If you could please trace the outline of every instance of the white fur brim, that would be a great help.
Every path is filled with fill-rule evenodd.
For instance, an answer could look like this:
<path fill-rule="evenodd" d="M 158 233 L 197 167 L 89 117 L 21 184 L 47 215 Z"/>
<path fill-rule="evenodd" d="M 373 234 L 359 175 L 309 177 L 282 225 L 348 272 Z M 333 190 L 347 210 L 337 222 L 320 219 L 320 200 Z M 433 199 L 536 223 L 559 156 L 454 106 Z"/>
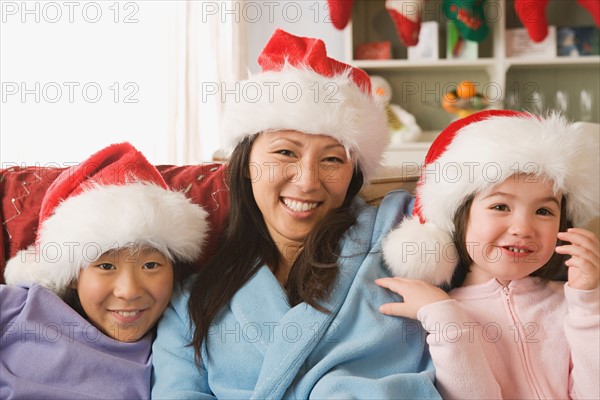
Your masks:
<path fill-rule="evenodd" d="M 67 199 L 57 206 L 53 214 L 42 223 L 36 244 L 19 252 L 6 264 L 5 279 L 8 284 L 18 284 L 30 282 L 39 283 L 60 294 L 78 277 L 79 271 L 107 251 L 136 244 L 154 248 L 175 261 L 192 262 L 200 256 L 209 227 L 207 221 L 207 212 L 186 198 L 183 193 L 166 190 L 155 185 L 142 183 L 133 183 L 120 186 L 97 186 Z"/>
<path fill-rule="evenodd" d="M 412 279 L 422 280 L 435 285 L 449 284 L 451 280 L 458 261 L 457 253 L 450 234 L 429 223 L 422 224 L 418 218 L 405 218 L 398 226 L 387 235 L 382 244 L 383 257 L 390 270 L 394 275 Z"/>
<path fill-rule="evenodd" d="M 441 156 L 435 162 L 428 164 L 422 173 L 421 181 L 417 190 L 421 205 L 422 214 L 426 221 L 437 224 L 440 228 L 450 233 L 454 231 L 453 220 L 455 213 L 469 196 L 489 188 L 516 174 L 529 174 L 548 179 L 554 183 L 554 190 L 567 196 L 567 216 L 575 226 L 583 226 L 598 214 L 598 200 L 600 196 L 600 177 L 598 136 L 583 132 L 557 113 L 540 119 L 534 116 L 512 117 L 498 116 L 469 124 L 460 130 Z"/>
<path fill-rule="evenodd" d="M 329 78 L 310 70 L 286 66 L 280 71 L 261 73 L 235 85 L 236 97 L 235 101 L 226 101 L 223 122 L 223 136 L 231 139 L 233 147 L 245 137 L 263 132 L 281 130 L 293 130 L 305 133 L 329 135 L 337 139 L 357 158 L 357 162 L 367 182 L 380 164 L 385 149 L 389 141 L 389 132 L 384 107 L 369 93 L 365 93 L 353 82 L 348 73 Z"/>

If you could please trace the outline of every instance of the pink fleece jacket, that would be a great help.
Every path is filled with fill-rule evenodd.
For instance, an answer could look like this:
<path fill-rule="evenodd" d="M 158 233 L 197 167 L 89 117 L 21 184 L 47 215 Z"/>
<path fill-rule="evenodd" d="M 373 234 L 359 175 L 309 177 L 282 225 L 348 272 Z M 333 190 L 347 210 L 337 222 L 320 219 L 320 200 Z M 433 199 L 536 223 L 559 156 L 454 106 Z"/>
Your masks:
<path fill-rule="evenodd" d="M 600 399 L 600 290 L 576 290 L 561 282 L 545 282 L 535 278 L 527 277 L 503 286 L 494 279 L 484 284 L 456 288 L 449 293 L 452 299 L 422 307 L 417 316 L 428 333 L 427 340 L 436 369 L 436 386 L 445 399 L 497 399 L 501 398 L 522 399 L 551 398 Z"/>

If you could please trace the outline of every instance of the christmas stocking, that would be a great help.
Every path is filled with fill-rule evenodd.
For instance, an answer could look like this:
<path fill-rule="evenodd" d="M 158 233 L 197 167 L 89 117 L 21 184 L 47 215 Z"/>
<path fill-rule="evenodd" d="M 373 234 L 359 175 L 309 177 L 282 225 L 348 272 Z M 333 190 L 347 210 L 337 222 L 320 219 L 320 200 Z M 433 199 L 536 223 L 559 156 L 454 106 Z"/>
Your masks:
<path fill-rule="evenodd" d="M 415 46 L 418 42 L 421 21 L 421 12 L 422 6 L 425 0 L 386 0 L 385 7 L 393 21 L 398 35 L 401 42 L 404 46 Z"/>
<path fill-rule="evenodd" d="M 480 42 L 487 36 L 488 28 L 484 14 L 484 4 L 486 0 L 444 0 L 443 5 L 443 10 L 446 17 L 455 23 L 462 37 L 467 40 Z"/>
<path fill-rule="evenodd" d="M 352 13 L 352 9 L 354 0 L 328 0 L 329 15 L 334 27 L 342 31 L 346 26 L 351 17 Z"/>
<path fill-rule="evenodd" d="M 527 30 L 530 37 L 534 42 L 540 42 L 544 40 L 548 33 L 548 23 L 546 17 L 546 8 L 549 0 L 515 0 L 514 5 L 515 10 L 518 17 Z M 597 2 L 600 0 L 591 0 L 591 2 Z"/>
<path fill-rule="evenodd" d="M 600 0 L 578 0 L 578 3 L 583 7 L 592 15 L 597 26 L 600 27 Z"/>

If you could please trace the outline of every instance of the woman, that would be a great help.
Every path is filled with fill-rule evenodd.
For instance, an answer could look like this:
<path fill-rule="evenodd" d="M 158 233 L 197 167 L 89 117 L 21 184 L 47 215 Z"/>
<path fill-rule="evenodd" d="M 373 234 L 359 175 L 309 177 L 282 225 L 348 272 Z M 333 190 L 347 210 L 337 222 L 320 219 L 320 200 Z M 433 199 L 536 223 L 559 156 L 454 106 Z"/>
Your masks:
<path fill-rule="evenodd" d="M 153 398 L 416 398 L 438 398 L 433 383 L 433 368 L 424 344 L 423 332 L 417 323 L 379 316 L 377 308 L 394 297 L 374 287 L 374 279 L 389 275 L 382 264 L 380 238 L 413 207 L 408 193 L 389 194 L 377 211 L 355 198 L 364 181 L 373 173 L 388 141 L 385 114 L 371 97 L 368 75 L 327 57 L 323 41 L 297 37 L 277 30 L 258 59 L 264 72 L 239 85 L 244 96 L 227 104 L 226 121 L 238 143 L 229 160 L 230 215 L 220 250 L 182 293 L 176 293 L 161 322 L 153 349 Z M 267 88 L 260 97 L 250 95 L 250 89 Z"/>

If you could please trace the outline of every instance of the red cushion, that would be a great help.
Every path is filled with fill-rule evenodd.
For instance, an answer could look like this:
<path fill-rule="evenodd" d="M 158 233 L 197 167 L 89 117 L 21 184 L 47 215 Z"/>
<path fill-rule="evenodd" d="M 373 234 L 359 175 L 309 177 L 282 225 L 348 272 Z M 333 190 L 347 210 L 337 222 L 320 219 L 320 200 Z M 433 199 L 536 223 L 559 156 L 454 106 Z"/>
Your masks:
<path fill-rule="evenodd" d="M 1 191 L 0 218 L 2 222 L 2 228 L 0 232 L 0 283 L 4 283 L 4 270 L 7 260 L 15 256 L 18 251 L 26 248 L 34 242 L 38 223 L 38 217 L 43 196 L 47 189 L 64 168 L 36 167 L 14 168 L 0 170 L 0 185 Z M 212 163 L 208 164 L 185 166 L 177 166 L 163 165 L 156 167 L 163 176 L 166 182 L 173 190 L 182 191 L 193 201 L 202 206 L 209 214 L 210 231 L 202 259 L 196 263 L 197 268 L 204 259 L 216 252 L 217 242 L 227 215 L 229 204 L 228 190 L 224 180 L 225 176 L 225 165 Z"/>

